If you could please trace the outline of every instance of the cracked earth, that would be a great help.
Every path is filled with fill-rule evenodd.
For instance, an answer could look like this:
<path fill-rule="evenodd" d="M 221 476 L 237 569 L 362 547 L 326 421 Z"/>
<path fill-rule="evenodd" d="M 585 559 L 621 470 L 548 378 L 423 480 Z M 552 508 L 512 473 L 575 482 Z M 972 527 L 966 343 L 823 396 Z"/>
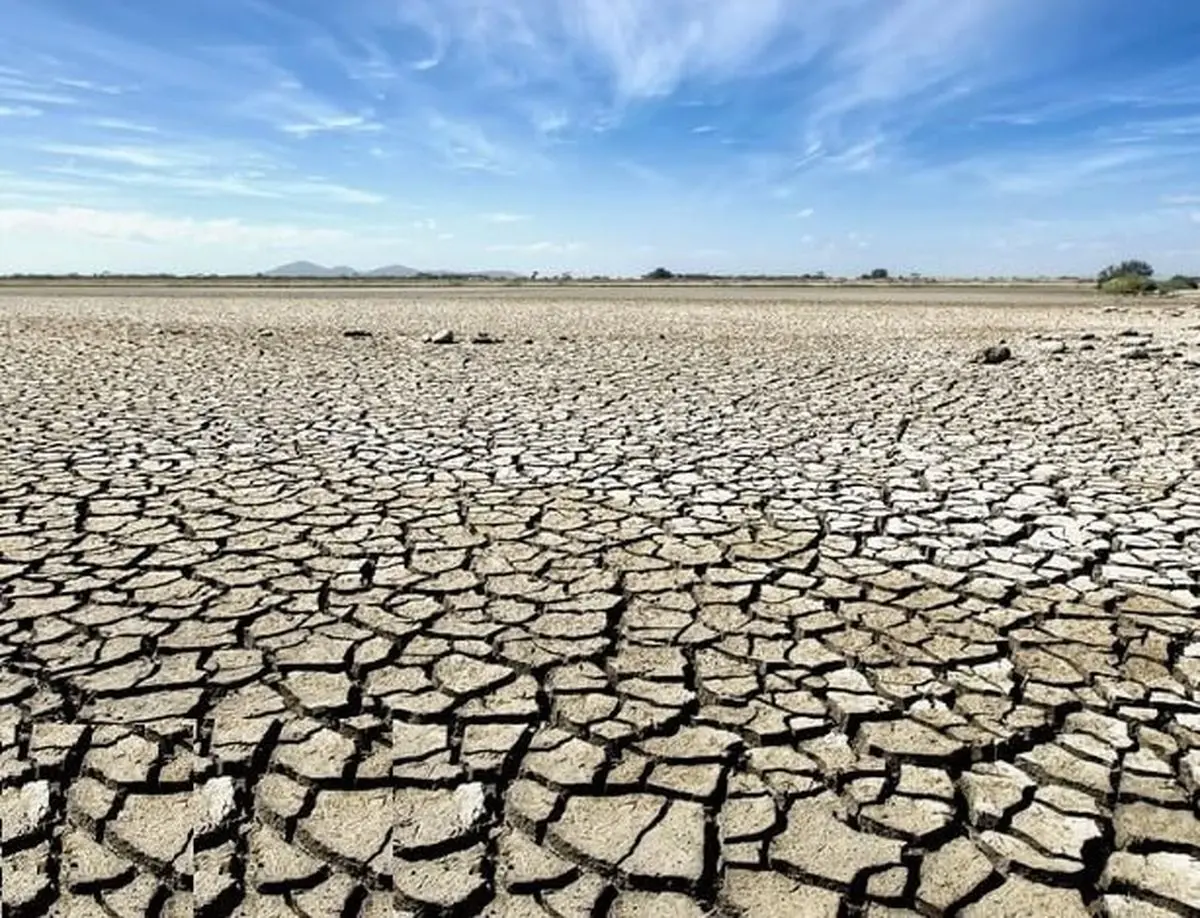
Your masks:
<path fill-rule="evenodd" d="M 521 290 L 484 292 L 7 294 L 0 299 L 0 865 L 4 916 L 494 916 L 500 918 L 767 916 L 1176 916 L 1200 914 L 1200 313 L 1160 305 L 1108 308 L 1085 295 L 1021 291 Z M 988 367 L 970 357 L 1004 338 L 1015 359 Z M 423 342 L 441 328 L 456 329 L 458 345 Z"/>

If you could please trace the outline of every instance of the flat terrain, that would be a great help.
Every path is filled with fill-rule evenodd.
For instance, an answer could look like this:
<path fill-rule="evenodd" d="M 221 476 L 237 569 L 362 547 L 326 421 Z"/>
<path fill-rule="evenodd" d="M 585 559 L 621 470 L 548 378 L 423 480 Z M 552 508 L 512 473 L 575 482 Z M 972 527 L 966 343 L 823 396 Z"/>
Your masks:
<path fill-rule="evenodd" d="M 40 287 L 0 293 L 0 872 L 4 915 L 466 916 L 659 918 L 953 915 L 1149 918 L 1200 913 L 1200 305 L 1158 301 L 1119 306 L 1074 289 L 653 288 L 211 291 Z M 991 367 L 971 357 L 1004 338 L 1015 358 Z M 457 331 L 461 344 L 423 343 L 442 327 Z"/>

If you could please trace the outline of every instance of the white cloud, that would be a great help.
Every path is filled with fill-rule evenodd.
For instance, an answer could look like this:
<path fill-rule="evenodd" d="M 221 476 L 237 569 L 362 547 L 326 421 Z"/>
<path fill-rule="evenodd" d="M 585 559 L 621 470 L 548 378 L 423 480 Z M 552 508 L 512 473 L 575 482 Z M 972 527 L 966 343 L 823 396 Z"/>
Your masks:
<path fill-rule="evenodd" d="M 619 101 L 667 96 L 686 80 L 695 77 L 727 77 L 761 65 L 763 51 L 778 38 L 798 9 L 812 10 L 813 4 L 805 7 L 779 0 L 650 0 L 561 0 L 559 6 L 569 31 L 606 65 Z M 793 49 L 801 58 L 806 50 L 798 41 Z"/>
<path fill-rule="evenodd" d="M 383 130 L 383 126 L 379 123 L 361 115 L 326 114 L 316 115 L 312 121 L 280 125 L 280 131 L 302 138 L 325 132 L 377 132 Z"/>
<path fill-rule="evenodd" d="M 1130 146 L 1113 148 L 1075 149 L 1064 147 L 1053 152 L 1043 152 L 1024 155 L 1003 155 L 968 159 L 953 167 L 986 182 L 992 190 L 1002 193 L 1033 195 L 1048 193 L 1061 193 L 1069 189 L 1097 183 L 1130 180 L 1133 170 L 1150 167 L 1159 154 L 1157 150 Z"/>
<path fill-rule="evenodd" d="M 127 132 L 139 134 L 155 134 L 160 133 L 160 129 L 152 125 L 148 125 L 125 119 L 108 117 L 85 118 L 83 123 L 89 126 L 107 130 Z"/>
<path fill-rule="evenodd" d="M 806 219 L 812 216 L 815 212 L 812 207 L 807 207 L 793 213 L 793 216 L 800 219 Z"/>
<path fill-rule="evenodd" d="M 88 159 L 111 163 L 154 169 L 163 168 L 167 169 L 208 164 L 210 160 L 207 156 L 188 151 L 163 147 L 131 146 L 109 146 L 78 144 L 49 143 L 39 147 L 40 152 L 67 157 Z"/>
<path fill-rule="evenodd" d="M 100 84 L 90 80 L 59 77 L 54 79 L 55 84 L 69 88 L 110 95 L 121 95 L 125 90 L 119 86 Z"/>
<path fill-rule="evenodd" d="M 486 172 L 503 175 L 514 175 L 536 166 L 545 166 L 545 159 L 538 152 L 516 146 L 498 138 L 480 123 L 451 117 L 434 111 L 425 120 L 424 143 L 447 165 L 457 170 Z"/>
<path fill-rule="evenodd" d="M 510 224 L 528 221 L 530 219 L 529 215 L 503 212 L 493 212 L 481 215 L 481 219 L 488 223 L 499 224 Z"/>
<path fill-rule="evenodd" d="M 236 218 L 204 220 L 166 217 L 138 211 L 118 211 L 62 206 L 49 209 L 0 209 L 0 233 L 43 235 L 57 239 L 99 239 L 129 242 L 160 243 L 230 247 L 244 246 L 271 247 L 320 244 L 343 240 L 347 235 L 340 230 L 317 229 L 281 224 L 247 224 Z"/>
<path fill-rule="evenodd" d="M 20 105 L 14 106 L 0 105 L 0 118 L 9 117 L 36 117 L 43 114 L 42 109 L 27 105 Z"/>
<path fill-rule="evenodd" d="M 387 199 L 382 194 L 316 178 L 297 179 L 273 178 L 256 172 L 224 173 L 187 172 L 170 170 L 158 172 L 148 171 L 117 172 L 67 166 L 49 168 L 45 171 L 73 178 L 130 187 L 167 190 L 208 197 L 222 195 L 234 198 L 273 199 L 306 198 L 345 204 L 379 204 Z"/>
<path fill-rule="evenodd" d="M 487 246 L 486 251 L 500 253 L 504 252 L 511 253 L 534 254 L 550 253 L 563 254 L 578 252 L 583 248 L 582 244 L 577 242 L 565 242 L 540 241 L 526 244 L 495 244 Z"/>

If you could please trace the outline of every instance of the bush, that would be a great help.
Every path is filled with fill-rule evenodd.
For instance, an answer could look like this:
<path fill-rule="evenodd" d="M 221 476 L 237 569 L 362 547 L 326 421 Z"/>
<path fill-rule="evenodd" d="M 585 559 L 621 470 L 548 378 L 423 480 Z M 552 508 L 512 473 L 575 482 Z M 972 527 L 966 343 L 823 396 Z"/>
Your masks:
<path fill-rule="evenodd" d="M 1151 278 L 1154 272 L 1150 264 L 1142 260 L 1132 259 L 1104 268 L 1097 277 L 1097 286 L 1103 288 L 1112 280 L 1127 277 L 1133 277 L 1145 279 Z"/>
<path fill-rule="evenodd" d="M 887 269 L 881 268 L 876 268 L 868 273 L 861 275 L 860 279 L 869 280 L 887 280 L 889 277 L 889 273 Z"/>
<path fill-rule="evenodd" d="M 1135 275 L 1124 275 L 1109 278 L 1101 284 L 1101 290 L 1106 293 L 1118 295 L 1141 295 L 1155 292 L 1158 288 L 1154 282 L 1145 276 Z"/>
<path fill-rule="evenodd" d="M 662 267 L 659 267 L 644 275 L 644 279 L 651 280 L 669 280 L 675 277 L 674 273 Z"/>
<path fill-rule="evenodd" d="M 1176 275 L 1161 284 L 1161 289 L 1166 292 L 1200 289 L 1200 285 L 1195 278 L 1180 275 Z"/>

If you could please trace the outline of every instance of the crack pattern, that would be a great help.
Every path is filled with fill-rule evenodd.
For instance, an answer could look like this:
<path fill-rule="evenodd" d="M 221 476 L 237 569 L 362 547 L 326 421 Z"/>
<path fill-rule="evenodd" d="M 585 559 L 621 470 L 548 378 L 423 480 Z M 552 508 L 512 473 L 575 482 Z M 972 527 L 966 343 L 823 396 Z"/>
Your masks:
<path fill-rule="evenodd" d="M 415 293 L 403 305 L 358 298 L 331 306 L 311 298 L 4 298 L 0 317 L 0 825 L 0 887 L 6 916 L 617 916 L 1186 915 L 1200 913 L 1200 457 L 1200 374 L 1180 356 L 1199 330 L 1170 309 L 1106 312 L 1084 303 L 944 298 L 927 309 L 853 301 L 844 293 L 699 291 L 599 302 L 585 290 L 558 299 Z M 487 346 L 422 344 L 448 312 L 500 335 Z M 1019 359 L 993 368 L 963 358 L 1001 332 Z"/>

